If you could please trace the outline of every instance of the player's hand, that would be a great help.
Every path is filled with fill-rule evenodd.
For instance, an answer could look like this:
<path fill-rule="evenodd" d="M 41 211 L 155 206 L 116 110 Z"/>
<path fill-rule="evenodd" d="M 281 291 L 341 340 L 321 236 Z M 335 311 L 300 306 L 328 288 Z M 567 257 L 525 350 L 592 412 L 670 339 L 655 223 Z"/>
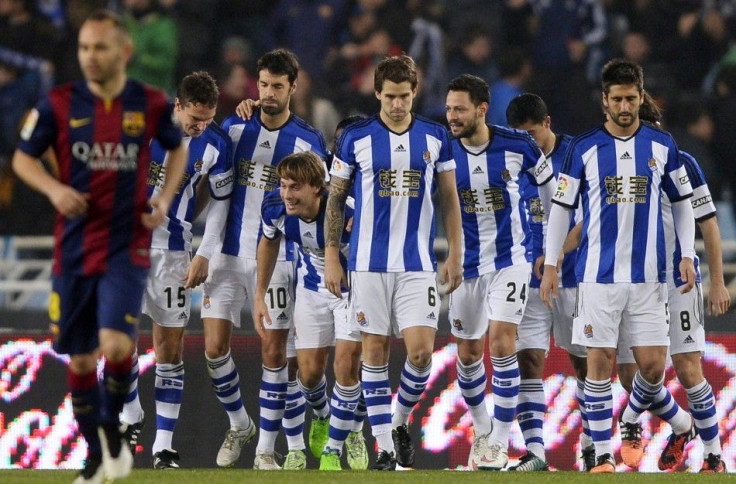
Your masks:
<path fill-rule="evenodd" d="M 84 215 L 87 211 L 89 207 L 88 201 L 90 196 L 88 193 L 82 193 L 67 185 L 60 183 L 54 186 L 48 193 L 48 198 L 56 210 L 65 217 L 70 218 L 75 218 Z"/>
<path fill-rule="evenodd" d="M 207 279 L 208 273 L 208 267 L 209 263 L 208 259 L 199 255 L 195 255 L 188 267 L 187 273 L 182 279 L 185 283 L 184 288 L 189 289 L 194 288 L 203 283 Z"/>
<path fill-rule="evenodd" d="M 552 299 L 557 298 L 558 290 L 559 277 L 555 266 L 545 265 L 541 279 L 540 290 L 540 296 L 543 302 L 551 309 L 552 307 Z"/>
<path fill-rule="evenodd" d="M 263 340 L 266 336 L 265 331 L 265 325 L 271 325 L 272 323 L 268 309 L 263 298 L 256 297 L 253 306 L 253 319 L 256 331 Z"/>
<path fill-rule="evenodd" d="M 324 279 L 326 288 L 338 298 L 342 299 L 342 287 L 348 287 L 348 283 L 347 278 L 339 260 L 335 260 L 331 257 L 325 257 L 325 277 Z"/>
<path fill-rule="evenodd" d="M 169 203 L 159 196 L 154 196 L 149 200 L 149 204 L 152 208 L 151 213 L 145 213 L 141 215 L 142 222 L 148 229 L 153 229 L 162 224 L 169 209 Z"/>
<path fill-rule="evenodd" d="M 722 281 L 715 282 L 711 281 L 708 297 L 708 314 L 715 316 L 719 316 L 725 314 L 729 308 L 731 300 L 729 292 Z"/>
<path fill-rule="evenodd" d="M 687 257 L 683 257 L 680 262 L 679 267 L 681 278 L 684 284 L 681 286 L 680 293 L 683 294 L 688 293 L 694 287 L 696 280 L 696 274 L 693 259 Z"/>
<path fill-rule="evenodd" d="M 534 273 L 537 278 L 541 280 L 542 278 L 544 268 L 545 256 L 541 254 L 536 260 L 533 267 Z"/>
<path fill-rule="evenodd" d="M 448 294 L 452 293 L 461 283 L 463 279 L 463 267 L 461 259 L 459 256 L 448 256 L 448 257 L 443 266 L 441 274 L 440 283 L 447 286 L 444 293 Z"/>
<path fill-rule="evenodd" d="M 260 100 L 247 99 L 240 102 L 236 108 L 236 114 L 241 118 L 245 120 L 250 120 L 252 116 L 255 111 L 261 104 Z"/>
<path fill-rule="evenodd" d="M 353 227 L 354 217 L 351 216 L 348 220 L 345 227 L 345 231 L 349 233 L 351 232 Z"/>

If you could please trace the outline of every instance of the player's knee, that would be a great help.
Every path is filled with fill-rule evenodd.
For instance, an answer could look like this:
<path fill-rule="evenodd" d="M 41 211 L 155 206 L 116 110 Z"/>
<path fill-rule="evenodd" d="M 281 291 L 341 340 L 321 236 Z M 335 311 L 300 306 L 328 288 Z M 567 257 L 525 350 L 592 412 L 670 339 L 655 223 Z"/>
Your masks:
<path fill-rule="evenodd" d="M 536 379 L 542 377 L 544 369 L 545 355 L 543 350 L 522 350 L 517 354 L 520 373 L 522 379 Z"/>
<path fill-rule="evenodd" d="M 352 386 L 357 384 L 360 366 L 353 363 L 353 359 L 349 357 L 336 358 L 334 359 L 333 369 L 336 381 L 343 386 Z"/>
<path fill-rule="evenodd" d="M 704 378 L 701 365 L 699 353 L 687 353 L 685 354 L 672 355 L 673 366 L 674 366 L 677 377 L 685 388 L 691 388 L 702 382 Z"/>
<path fill-rule="evenodd" d="M 213 340 L 205 342 L 205 354 L 208 359 L 214 359 L 221 358 L 225 356 L 229 353 L 230 349 L 229 342 L 222 340 Z"/>
<path fill-rule="evenodd" d="M 430 364 L 432 357 L 432 353 L 433 353 L 431 348 L 419 348 L 412 351 L 408 356 L 410 362 L 415 366 L 419 368 L 424 368 Z"/>

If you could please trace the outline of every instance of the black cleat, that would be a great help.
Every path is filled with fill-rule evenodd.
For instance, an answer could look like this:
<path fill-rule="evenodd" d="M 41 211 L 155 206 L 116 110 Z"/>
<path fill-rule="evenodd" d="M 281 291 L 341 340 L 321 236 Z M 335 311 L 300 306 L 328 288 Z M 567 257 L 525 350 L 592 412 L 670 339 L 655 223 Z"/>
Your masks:
<path fill-rule="evenodd" d="M 375 463 L 371 466 L 370 470 L 385 471 L 395 471 L 397 462 L 394 456 L 393 452 L 388 452 L 384 450 L 380 450 Z"/>
<path fill-rule="evenodd" d="M 104 472 L 102 464 L 102 455 L 97 456 L 90 456 L 86 459 L 84 468 L 80 471 L 73 482 L 73 484 L 102 484 L 104 481 Z"/>
<path fill-rule="evenodd" d="M 392 436 L 396 452 L 396 462 L 401 466 L 407 468 L 413 467 L 415 459 L 415 451 L 406 425 L 402 425 L 392 430 Z"/>
<path fill-rule="evenodd" d="M 120 432 L 122 433 L 123 437 L 128 444 L 131 450 L 131 454 L 136 455 L 136 449 L 142 430 L 145 424 L 145 415 L 142 415 L 140 421 L 136 423 L 132 424 L 121 422 L 120 427 Z"/>
<path fill-rule="evenodd" d="M 592 444 L 587 447 L 583 448 L 581 457 L 583 462 L 583 472 L 590 472 L 591 469 L 596 466 L 596 457 L 595 448 L 593 444 Z"/>
<path fill-rule="evenodd" d="M 180 467 L 178 464 L 180 457 L 177 451 L 171 450 L 163 450 L 158 452 L 153 455 L 153 469 L 179 469 Z"/>

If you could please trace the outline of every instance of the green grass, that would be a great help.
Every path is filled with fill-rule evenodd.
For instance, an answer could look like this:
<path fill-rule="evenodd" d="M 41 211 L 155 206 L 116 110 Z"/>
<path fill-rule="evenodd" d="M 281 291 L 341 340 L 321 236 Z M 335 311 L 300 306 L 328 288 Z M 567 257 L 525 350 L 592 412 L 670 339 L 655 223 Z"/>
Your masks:
<path fill-rule="evenodd" d="M 727 475 L 702 475 L 686 473 L 651 473 L 647 474 L 623 473 L 612 475 L 592 475 L 575 472 L 521 473 L 456 472 L 452 471 L 417 471 L 384 473 L 365 471 L 321 472 L 314 470 L 269 472 L 265 471 L 217 469 L 184 469 L 173 471 L 160 471 L 136 469 L 129 478 L 117 482 L 124 484 L 221 484 L 247 483 L 270 484 L 410 484 L 418 483 L 425 484 L 475 484 L 497 483 L 502 484 L 555 483 L 573 484 L 580 483 L 614 483 L 619 484 L 638 483 L 655 484 L 669 482 L 689 483 L 694 482 L 735 482 Z M 76 471 L 18 470 L 2 470 L 0 474 L 0 483 L 7 484 L 24 483 L 52 484 L 59 483 L 69 484 L 74 478 Z"/>

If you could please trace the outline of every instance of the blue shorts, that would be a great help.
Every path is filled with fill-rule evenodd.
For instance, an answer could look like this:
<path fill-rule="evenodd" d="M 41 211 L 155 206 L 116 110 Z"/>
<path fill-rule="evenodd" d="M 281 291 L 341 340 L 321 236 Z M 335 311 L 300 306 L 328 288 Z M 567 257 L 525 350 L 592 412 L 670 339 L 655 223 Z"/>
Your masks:
<path fill-rule="evenodd" d="M 135 340 L 138 320 L 149 269 L 129 265 L 124 267 L 118 266 L 101 275 L 93 276 L 63 275 L 53 277 L 51 299 L 49 305 L 49 315 L 52 323 L 51 327 L 55 337 L 54 349 L 59 353 L 74 355 L 91 353 L 99 347 L 99 330 L 103 328 L 116 330 L 125 333 Z"/>

